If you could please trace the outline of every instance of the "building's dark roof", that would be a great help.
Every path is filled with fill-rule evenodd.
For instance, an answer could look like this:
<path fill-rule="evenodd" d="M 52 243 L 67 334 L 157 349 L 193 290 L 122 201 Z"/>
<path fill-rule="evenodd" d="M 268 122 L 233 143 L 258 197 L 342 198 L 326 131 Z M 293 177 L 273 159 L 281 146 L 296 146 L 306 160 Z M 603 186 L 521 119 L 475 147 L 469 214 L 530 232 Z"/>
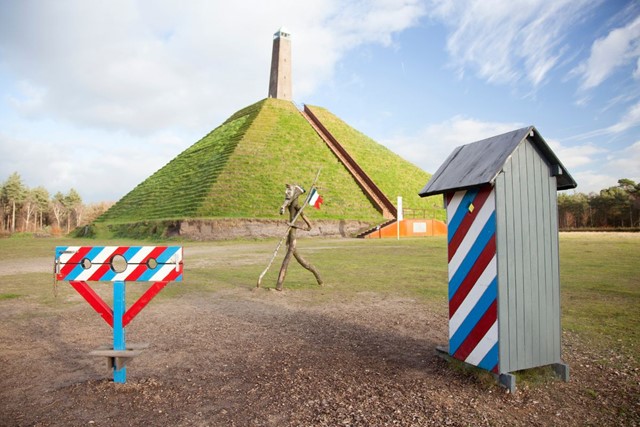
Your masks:
<path fill-rule="evenodd" d="M 449 156 L 419 193 L 420 197 L 425 197 L 450 191 L 459 190 L 489 183 L 493 184 L 496 178 L 509 158 L 520 144 L 527 139 L 534 145 L 553 171 L 557 179 L 557 190 L 575 188 L 577 184 L 533 126 L 527 127 L 458 147 Z"/>

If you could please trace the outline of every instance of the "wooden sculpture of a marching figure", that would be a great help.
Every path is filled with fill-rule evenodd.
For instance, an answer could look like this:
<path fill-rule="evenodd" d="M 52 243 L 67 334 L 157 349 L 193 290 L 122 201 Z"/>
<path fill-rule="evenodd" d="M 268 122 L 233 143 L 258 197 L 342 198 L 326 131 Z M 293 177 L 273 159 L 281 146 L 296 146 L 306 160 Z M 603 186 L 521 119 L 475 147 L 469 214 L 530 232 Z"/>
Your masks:
<path fill-rule="evenodd" d="M 292 256 L 296 259 L 301 266 L 313 273 L 319 285 L 322 285 L 323 281 L 317 269 L 300 255 L 296 247 L 296 230 L 299 229 L 306 231 L 310 231 L 312 227 L 303 211 L 304 205 L 300 206 L 298 200 L 299 196 L 305 193 L 305 190 L 297 184 L 286 184 L 285 197 L 283 204 L 280 209 L 280 215 L 284 214 L 287 209 L 289 212 L 289 228 L 287 238 L 287 252 L 283 260 L 281 268 L 278 277 L 276 289 L 281 291 L 284 282 L 288 266 Z M 304 221 L 305 226 L 301 227 L 297 226 L 296 222 L 299 217 Z"/>

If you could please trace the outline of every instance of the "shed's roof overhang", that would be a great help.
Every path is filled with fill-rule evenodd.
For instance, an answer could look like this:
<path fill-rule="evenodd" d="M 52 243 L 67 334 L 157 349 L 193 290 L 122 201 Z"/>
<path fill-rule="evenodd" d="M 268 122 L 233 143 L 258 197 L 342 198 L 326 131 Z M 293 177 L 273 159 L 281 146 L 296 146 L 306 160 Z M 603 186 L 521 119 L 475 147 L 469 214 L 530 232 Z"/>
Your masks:
<path fill-rule="evenodd" d="M 493 185 L 497 176 L 503 169 L 504 165 L 520 144 L 528 141 L 534 146 L 550 168 L 551 174 L 556 177 L 557 189 L 562 190 L 574 188 L 578 185 L 539 133 L 533 126 L 527 127 L 458 147 L 453 151 L 432 177 L 426 185 L 418 194 L 423 197 L 470 188 L 486 184 Z"/>

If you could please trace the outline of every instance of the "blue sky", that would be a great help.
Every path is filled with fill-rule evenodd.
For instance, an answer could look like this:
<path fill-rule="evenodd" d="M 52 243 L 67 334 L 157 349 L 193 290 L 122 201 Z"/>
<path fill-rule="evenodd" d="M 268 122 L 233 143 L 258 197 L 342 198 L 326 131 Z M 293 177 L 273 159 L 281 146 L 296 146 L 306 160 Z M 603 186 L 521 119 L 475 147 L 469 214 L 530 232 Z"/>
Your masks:
<path fill-rule="evenodd" d="M 115 201 L 241 108 L 267 97 L 272 36 L 283 24 L 292 35 L 294 101 L 326 107 L 349 124 L 429 172 L 435 172 L 455 146 L 534 124 L 578 182 L 577 191 L 589 193 L 615 184 L 620 177 L 640 181 L 640 1 L 550 0 L 386 0 L 354 1 L 346 0 L 196 1 L 123 1 L 65 0 L 50 2 L 0 0 L 0 181 L 16 170 L 31 188 L 42 184 L 51 192 L 77 189 L 86 202 Z"/>

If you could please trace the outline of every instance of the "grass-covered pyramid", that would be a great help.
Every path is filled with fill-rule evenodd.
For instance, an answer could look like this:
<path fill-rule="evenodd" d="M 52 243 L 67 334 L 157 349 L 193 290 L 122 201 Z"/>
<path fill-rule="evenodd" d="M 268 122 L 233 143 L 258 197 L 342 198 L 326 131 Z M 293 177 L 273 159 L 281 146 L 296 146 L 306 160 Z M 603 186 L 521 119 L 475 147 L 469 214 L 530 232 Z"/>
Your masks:
<path fill-rule="evenodd" d="M 268 98 L 239 111 L 217 128 L 183 152 L 132 190 L 100 217 L 96 223 L 112 226 L 147 222 L 234 218 L 251 219 L 281 219 L 277 211 L 283 199 L 284 183 L 295 182 L 305 186 L 312 182 L 318 169 L 322 169 L 318 183 L 319 190 L 325 201 L 320 210 L 313 213 L 313 219 L 340 220 L 358 220 L 373 224 L 383 221 L 382 215 L 377 211 L 348 172 L 291 102 Z M 417 192 L 429 178 L 428 174 L 352 128 L 327 111 L 317 107 L 310 107 L 384 193 L 394 202 L 398 194 L 403 196 L 405 207 L 430 208 L 442 202 L 418 198 Z"/>

